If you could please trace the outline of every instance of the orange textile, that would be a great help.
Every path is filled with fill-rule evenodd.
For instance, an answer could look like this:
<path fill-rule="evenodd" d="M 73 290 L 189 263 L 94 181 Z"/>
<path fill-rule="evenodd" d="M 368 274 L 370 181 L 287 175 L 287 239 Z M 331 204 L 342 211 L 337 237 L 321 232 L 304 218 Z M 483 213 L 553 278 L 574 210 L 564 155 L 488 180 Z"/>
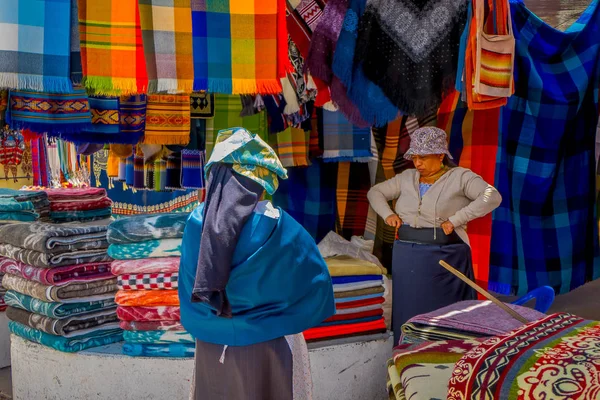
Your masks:
<path fill-rule="evenodd" d="M 149 290 L 129 291 L 121 290 L 116 293 L 115 300 L 116 304 L 120 306 L 148 306 L 152 307 L 161 306 L 179 306 L 178 290 Z"/>

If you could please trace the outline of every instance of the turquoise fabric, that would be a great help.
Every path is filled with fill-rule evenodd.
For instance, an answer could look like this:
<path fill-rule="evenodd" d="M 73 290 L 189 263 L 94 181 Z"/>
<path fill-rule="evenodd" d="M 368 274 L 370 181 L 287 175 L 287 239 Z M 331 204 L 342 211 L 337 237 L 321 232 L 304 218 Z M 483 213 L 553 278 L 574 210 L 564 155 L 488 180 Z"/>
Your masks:
<path fill-rule="evenodd" d="M 49 334 L 23 325 L 14 321 L 9 321 L 9 330 L 14 334 L 25 339 L 54 349 L 59 351 L 71 353 L 81 351 L 90 348 L 107 345 L 113 343 L 123 341 L 123 335 L 122 330 L 118 329 L 110 330 L 103 330 L 96 332 L 92 332 L 84 335 L 68 338 Z"/>
<path fill-rule="evenodd" d="M 113 298 L 89 302 L 73 303 L 67 303 L 47 302 L 10 290 L 6 292 L 4 299 L 8 306 L 24 309 L 30 312 L 43 315 L 52 318 L 59 319 L 111 308 L 117 308 Z"/>
<path fill-rule="evenodd" d="M 32 202 L 26 201 L 20 202 L 13 198 L 0 197 L 0 211 L 5 212 L 34 211 L 34 206 Z"/>
<path fill-rule="evenodd" d="M 6 221 L 29 222 L 34 222 L 39 218 L 39 214 L 32 212 L 0 212 L 0 221 Z"/>
<path fill-rule="evenodd" d="M 123 346 L 123 354 L 128 356 L 151 357 L 183 358 L 189 358 L 194 357 L 195 351 L 195 344 L 181 344 L 177 343 L 171 344 L 148 344 L 126 343 Z"/>
<path fill-rule="evenodd" d="M 119 260 L 139 259 L 150 258 L 176 257 L 181 255 L 181 239 L 164 239 L 160 240 L 150 240 L 142 242 L 126 244 L 111 244 L 108 249 L 108 255 L 114 259 Z"/>
<path fill-rule="evenodd" d="M 182 325 L 197 339 L 209 343 L 236 346 L 250 345 L 297 333 L 318 325 L 335 313 L 335 307 L 332 283 L 327 267 L 312 237 L 290 216 L 279 208 L 281 215 L 278 219 L 254 212 L 241 232 L 233 258 L 231 275 L 226 290 L 232 309 L 233 318 L 217 317 L 205 303 L 191 303 L 191 294 L 195 279 L 202 227 L 203 204 L 190 215 L 184 233 L 179 278 L 179 292 Z"/>
<path fill-rule="evenodd" d="M 161 344 L 182 343 L 193 344 L 196 342 L 189 333 L 185 331 L 124 331 L 124 341 L 129 343 L 150 344 Z"/>

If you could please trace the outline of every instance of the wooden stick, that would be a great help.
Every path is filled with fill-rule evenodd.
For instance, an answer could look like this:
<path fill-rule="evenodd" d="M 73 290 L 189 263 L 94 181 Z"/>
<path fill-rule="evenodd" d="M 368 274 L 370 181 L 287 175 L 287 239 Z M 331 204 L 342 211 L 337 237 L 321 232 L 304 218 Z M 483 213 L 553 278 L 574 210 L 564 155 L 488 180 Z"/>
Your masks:
<path fill-rule="evenodd" d="M 530 322 L 525 318 L 489 293 L 474 282 L 462 273 L 444 261 L 440 259 L 439 264 L 447 270 L 459 278 L 482 295 L 505 311 L 510 315 L 521 323 L 526 324 Z"/>

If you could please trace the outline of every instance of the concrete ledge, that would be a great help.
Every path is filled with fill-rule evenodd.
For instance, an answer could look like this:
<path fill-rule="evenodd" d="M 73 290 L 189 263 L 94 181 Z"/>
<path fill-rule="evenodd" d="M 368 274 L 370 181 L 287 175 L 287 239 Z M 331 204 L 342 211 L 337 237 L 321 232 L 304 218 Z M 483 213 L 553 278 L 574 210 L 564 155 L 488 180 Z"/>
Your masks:
<path fill-rule="evenodd" d="M 0 368 L 4 368 L 11 365 L 10 353 L 11 345 L 10 332 L 8 328 L 8 319 L 5 312 L 0 312 Z"/>
<path fill-rule="evenodd" d="M 169 399 L 188 399 L 193 368 L 193 359 L 131 358 L 120 354 L 121 343 L 74 354 L 62 353 L 17 337 L 12 336 L 12 357 L 13 399 L 18 400 L 43 399 L 47 400 L 114 399 L 124 400 Z M 310 358 L 314 388 L 314 400 L 386 400 L 386 362 L 391 355 L 393 338 L 383 334 L 374 340 L 310 349 Z"/>

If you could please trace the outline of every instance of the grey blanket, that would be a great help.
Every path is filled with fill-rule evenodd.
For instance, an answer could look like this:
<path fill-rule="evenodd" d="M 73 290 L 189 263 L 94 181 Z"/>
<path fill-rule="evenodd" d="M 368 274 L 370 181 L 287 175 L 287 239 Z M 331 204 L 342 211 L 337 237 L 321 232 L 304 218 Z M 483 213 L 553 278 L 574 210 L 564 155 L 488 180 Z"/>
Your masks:
<path fill-rule="evenodd" d="M 55 254 L 20 248 L 9 244 L 0 244 L 0 255 L 33 266 L 41 268 L 49 268 L 61 266 L 76 265 L 88 263 L 105 262 L 113 260 L 108 256 L 106 248 L 87 250 L 81 250 L 66 252 Z"/>

